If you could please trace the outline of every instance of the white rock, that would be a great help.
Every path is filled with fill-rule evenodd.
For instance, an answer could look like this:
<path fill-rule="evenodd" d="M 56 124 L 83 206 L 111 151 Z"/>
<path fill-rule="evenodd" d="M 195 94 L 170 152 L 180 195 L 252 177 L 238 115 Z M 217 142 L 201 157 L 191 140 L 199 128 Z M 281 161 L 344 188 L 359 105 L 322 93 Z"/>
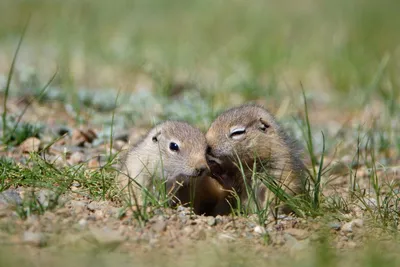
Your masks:
<path fill-rule="evenodd" d="M 83 219 L 79 220 L 78 224 L 83 228 L 86 227 L 88 223 L 86 219 L 82 218 Z"/>
<path fill-rule="evenodd" d="M 255 228 L 254 226 L 254 232 L 260 234 L 265 234 L 266 232 L 265 228 L 260 226 L 256 226 Z"/>
<path fill-rule="evenodd" d="M 353 224 L 352 222 L 348 222 L 344 224 L 341 228 L 342 231 L 346 233 L 350 233 L 353 232 L 352 226 L 353 228 Z"/>
<path fill-rule="evenodd" d="M 352 222 L 354 227 L 362 228 L 364 223 L 365 222 L 361 219 L 354 219 Z"/>

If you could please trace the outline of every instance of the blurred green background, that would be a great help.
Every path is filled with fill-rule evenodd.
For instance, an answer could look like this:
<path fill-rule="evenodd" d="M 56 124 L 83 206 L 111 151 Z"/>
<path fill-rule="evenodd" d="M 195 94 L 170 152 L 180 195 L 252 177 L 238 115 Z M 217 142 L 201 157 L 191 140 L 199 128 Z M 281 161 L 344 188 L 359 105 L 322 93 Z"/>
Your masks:
<path fill-rule="evenodd" d="M 300 81 L 308 91 L 326 92 L 328 96 L 341 98 L 345 95 L 351 97 L 350 105 L 363 104 L 372 96 L 391 100 L 399 98 L 399 56 L 400 2 L 393 0 L 376 1 L 372 0 L 336 1 L 323 0 L 249 1 L 236 0 L 230 1 L 214 0 L 192 1 L 168 0 L 104 1 L 70 0 L 66 1 L 24 0 L 1 0 L 0 5 L 0 23 L 1 73 L 7 72 L 20 34 L 29 16 L 30 22 L 21 52 L 20 62 L 27 61 L 40 75 L 49 74 L 58 66 L 61 74 L 59 82 L 69 85 L 76 85 L 133 90 L 148 88 L 171 93 L 171 83 L 189 82 L 201 90 L 216 93 L 237 92 L 246 99 L 255 99 L 261 96 L 266 97 L 300 88 Z M 151 84 L 147 88 L 138 84 Z"/>

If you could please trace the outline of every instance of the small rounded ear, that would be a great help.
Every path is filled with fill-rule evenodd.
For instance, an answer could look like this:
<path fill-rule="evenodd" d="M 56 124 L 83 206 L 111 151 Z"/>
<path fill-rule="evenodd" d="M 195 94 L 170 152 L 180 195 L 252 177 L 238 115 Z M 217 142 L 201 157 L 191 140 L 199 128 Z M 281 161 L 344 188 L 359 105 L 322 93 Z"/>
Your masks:
<path fill-rule="evenodd" d="M 160 134 L 161 136 L 161 131 L 156 132 L 152 137 L 152 140 L 154 143 L 158 142 L 159 138 Z"/>
<path fill-rule="evenodd" d="M 270 124 L 261 118 L 260 119 L 258 124 L 258 129 L 263 132 L 266 132 L 269 127 L 270 129 Z"/>

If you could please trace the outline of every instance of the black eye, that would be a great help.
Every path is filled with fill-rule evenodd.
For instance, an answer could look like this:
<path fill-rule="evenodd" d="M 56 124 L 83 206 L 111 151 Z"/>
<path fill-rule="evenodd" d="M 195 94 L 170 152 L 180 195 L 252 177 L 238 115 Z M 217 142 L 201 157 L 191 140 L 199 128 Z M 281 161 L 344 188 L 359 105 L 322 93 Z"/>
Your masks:
<path fill-rule="evenodd" d="M 173 151 L 179 151 L 179 147 L 178 144 L 177 144 L 173 142 L 172 141 L 169 145 L 170 150 Z"/>

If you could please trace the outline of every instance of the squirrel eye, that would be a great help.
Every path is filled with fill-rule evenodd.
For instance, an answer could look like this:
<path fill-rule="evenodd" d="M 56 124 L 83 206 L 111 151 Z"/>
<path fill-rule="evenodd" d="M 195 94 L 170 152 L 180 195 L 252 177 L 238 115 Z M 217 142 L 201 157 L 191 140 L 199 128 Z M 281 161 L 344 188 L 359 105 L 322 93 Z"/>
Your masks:
<path fill-rule="evenodd" d="M 179 147 L 178 144 L 177 144 L 173 142 L 172 141 L 169 145 L 169 149 L 172 151 L 176 151 L 175 152 L 179 151 Z"/>
<path fill-rule="evenodd" d="M 229 137 L 233 139 L 237 139 L 239 138 L 246 133 L 246 128 L 234 128 L 236 129 L 232 129 L 230 133 Z"/>

